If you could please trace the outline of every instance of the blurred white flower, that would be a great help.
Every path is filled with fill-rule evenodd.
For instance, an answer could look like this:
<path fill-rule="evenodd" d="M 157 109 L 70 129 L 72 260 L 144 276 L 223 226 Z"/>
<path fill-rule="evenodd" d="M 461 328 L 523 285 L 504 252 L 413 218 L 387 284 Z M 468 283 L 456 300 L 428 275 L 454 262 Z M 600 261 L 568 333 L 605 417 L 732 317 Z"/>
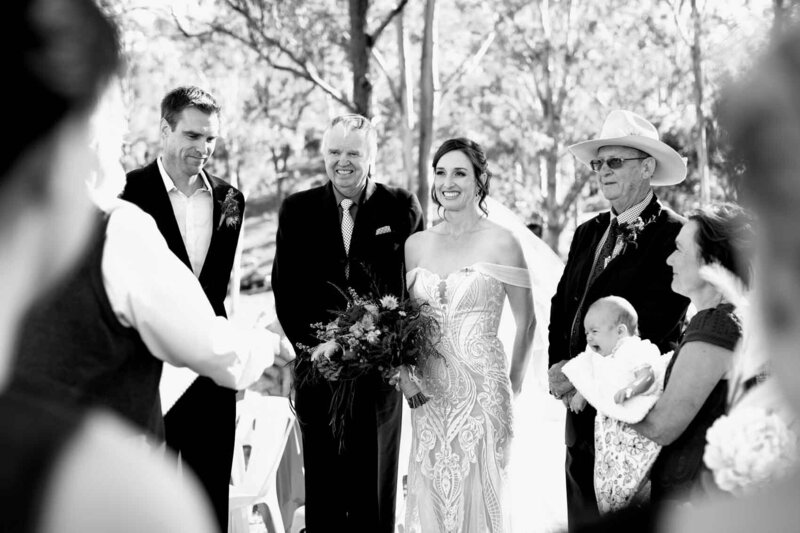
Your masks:
<path fill-rule="evenodd" d="M 797 461 L 797 435 L 789 428 L 781 417 L 762 408 L 748 407 L 733 410 L 729 415 L 720 417 L 708 430 L 706 436 L 707 443 L 704 454 L 704 462 L 712 472 L 716 483 L 721 489 L 737 494 L 749 492 L 757 489 L 773 481 L 782 475 Z"/>
<path fill-rule="evenodd" d="M 378 306 L 377 306 L 373 304 L 366 304 L 365 306 L 364 304 L 364 309 L 371 315 L 375 317 L 377 317 L 379 313 L 379 311 Z"/>
<path fill-rule="evenodd" d="M 373 330 L 368 333 L 367 332 L 366 339 L 370 344 L 377 344 L 380 334 L 380 330 L 374 329 Z"/>

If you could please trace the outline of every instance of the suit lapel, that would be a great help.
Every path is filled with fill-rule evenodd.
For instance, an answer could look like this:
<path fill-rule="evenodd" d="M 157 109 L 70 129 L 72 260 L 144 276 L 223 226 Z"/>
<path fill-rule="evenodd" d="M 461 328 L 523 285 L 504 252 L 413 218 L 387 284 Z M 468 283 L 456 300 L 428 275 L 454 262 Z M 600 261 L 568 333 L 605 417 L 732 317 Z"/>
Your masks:
<path fill-rule="evenodd" d="M 155 220 L 170 249 L 184 264 L 191 269 L 191 265 L 170 200 L 157 165 L 154 161 L 146 175 L 147 180 L 146 189 L 147 193 L 142 199 L 142 206 Z"/>
<path fill-rule="evenodd" d="M 590 231 L 586 238 L 586 243 L 591 249 L 590 254 L 586 258 L 580 270 L 579 277 L 582 285 L 585 285 L 594 266 L 595 257 L 597 253 L 597 249 L 600 244 L 600 240 L 609 224 L 610 216 L 610 212 L 606 212 L 600 214 L 594 218 L 591 224 Z M 597 277 L 593 283 L 596 282 Z"/>
<path fill-rule="evenodd" d="M 209 266 L 214 257 L 218 256 L 218 249 L 221 245 L 224 238 L 219 223 L 221 215 L 221 209 L 229 188 L 225 182 L 207 173 L 206 175 L 212 190 L 212 216 L 211 237 L 208 250 L 203 262 L 203 266 L 201 270 L 199 278 L 204 280 L 204 276 L 211 267 Z"/>

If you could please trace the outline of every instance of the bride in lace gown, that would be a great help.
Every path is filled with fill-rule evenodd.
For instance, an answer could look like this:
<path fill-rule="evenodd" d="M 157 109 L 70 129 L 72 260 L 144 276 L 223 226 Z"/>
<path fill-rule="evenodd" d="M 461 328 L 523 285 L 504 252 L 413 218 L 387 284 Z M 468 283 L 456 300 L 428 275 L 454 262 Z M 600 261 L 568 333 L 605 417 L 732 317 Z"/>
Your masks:
<path fill-rule="evenodd" d="M 506 487 L 512 428 L 512 395 L 519 394 L 531 352 L 536 322 L 530 288 L 530 280 L 522 249 L 510 231 L 487 219 L 484 200 L 488 192 L 490 175 L 484 154 L 477 144 L 464 138 L 445 141 L 433 158 L 434 182 L 432 196 L 445 221 L 431 229 L 412 235 L 406 243 L 407 284 L 411 296 L 426 301 L 441 327 L 440 357 L 430 357 L 422 370 L 422 389 L 431 400 L 412 411 L 412 446 L 410 455 L 405 530 L 409 532 L 477 533 L 509 531 L 510 517 Z M 505 299 L 508 297 L 517 328 L 509 366 L 497 332 Z"/>

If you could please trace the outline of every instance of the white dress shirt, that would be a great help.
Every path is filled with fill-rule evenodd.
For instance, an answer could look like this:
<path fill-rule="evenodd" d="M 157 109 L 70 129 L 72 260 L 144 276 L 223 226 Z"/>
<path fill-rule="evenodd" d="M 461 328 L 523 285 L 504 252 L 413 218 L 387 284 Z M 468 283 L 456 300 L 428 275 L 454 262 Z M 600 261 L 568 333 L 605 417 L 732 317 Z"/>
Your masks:
<path fill-rule="evenodd" d="M 275 354 L 280 352 L 280 337 L 275 333 L 261 329 L 247 329 L 236 326 L 225 318 L 216 315 L 198 280 L 168 247 L 153 218 L 133 204 L 120 200 L 110 210 L 102 263 L 103 282 L 113 311 L 122 325 L 136 329 L 147 347 L 155 357 L 177 367 L 187 367 L 199 374 L 209 377 L 222 386 L 239 390 L 253 384 L 267 367 L 273 364 Z"/>
<path fill-rule="evenodd" d="M 157 157 L 157 165 L 169 197 L 178 226 L 195 276 L 199 277 L 209 248 L 212 235 L 213 217 L 213 198 L 211 186 L 204 172 L 200 171 L 203 186 L 197 190 L 188 197 L 178 189 L 167 173 L 160 157 Z"/>

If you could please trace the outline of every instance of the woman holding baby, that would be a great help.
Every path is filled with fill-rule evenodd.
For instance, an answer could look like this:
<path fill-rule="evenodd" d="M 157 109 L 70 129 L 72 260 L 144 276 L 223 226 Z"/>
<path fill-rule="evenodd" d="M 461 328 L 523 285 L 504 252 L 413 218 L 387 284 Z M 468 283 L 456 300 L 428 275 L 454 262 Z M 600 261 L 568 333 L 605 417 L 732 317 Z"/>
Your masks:
<path fill-rule="evenodd" d="M 683 502 L 688 500 L 699 491 L 706 431 L 717 418 L 725 413 L 729 370 L 734 348 L 741 338 L 742 326 L 733 303 L 727 300 L 709 267 L 716 264 L 724 268 L 746 287 L 751 279 L 749 252 L 753 238 L 750 218 L 742 208 L 729 204 L 717 204 L 692 212 L 676 239 L 676 249 L 666 261 L 673 271 L 672 290 L 689 298 L 696 309 L 666 370 L 663 393 L 645 418 L 632 426 L 637 432 L 663 446 L 651 472 L 651 501 L 656 504 L 671 501 Z"/>

